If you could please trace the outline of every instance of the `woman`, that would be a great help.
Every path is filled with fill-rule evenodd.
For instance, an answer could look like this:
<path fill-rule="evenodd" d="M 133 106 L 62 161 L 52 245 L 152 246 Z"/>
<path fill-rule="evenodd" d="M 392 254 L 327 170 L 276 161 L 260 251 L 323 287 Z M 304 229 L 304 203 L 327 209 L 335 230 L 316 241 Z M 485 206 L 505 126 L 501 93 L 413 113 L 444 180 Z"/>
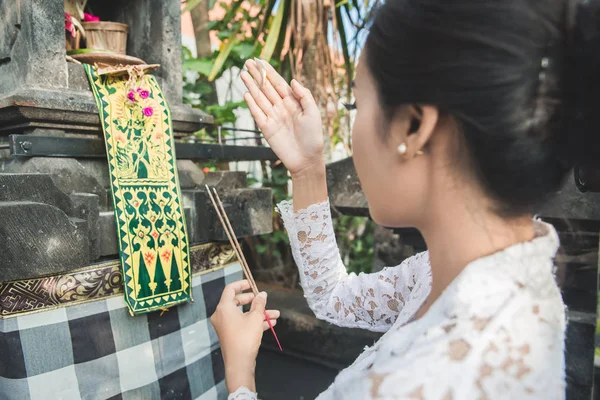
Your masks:
<path fill-rule="evenodd" d="M 573 162 L 566 132 L 566 69 L 569 50 L 568 9 L 565 0 L 388 0 L 376 15 L 359 64 L 354 87 L 356 116 L 352 134 L 355 165 L 374 221 L 383 226 L 419 228 L 430 250 L 404 261 L 401 265 L 372 274 L 347 274 L 336 245 L 327 194 L 320 113 L 310 92 L 295 80 L 289 86 L 266 62 L 267 79 L 263 81 L 258 63 L 249 60 L 242 78 L 249 91 L 245 97 L 253 116 L 269 144 L 292 174 L 294 203 L 284 202 L 278 206 L 287 229 L 307 300 L 318 317 L 335 324 L 387 333 L 336 378 L 319 399 L 355 398 L 360 399 L 563 399 L 565 390 L 564 338 L 565 324 L 564 306 L 553 273 L 553 259 L 559 245 L 554 227 L 533 218 L 533 210 L 560 188 Z M 267 295 L 238 294 L 249 286 L 243 280 L 227 287 L 212 320 L 221 342 L 230 399 L 255 399 L 254 366 L 265 324 L 262 317 Z M 253 301 L 251 311 L 243 314 L 236 306 Z M 280 315 L 271 310 L 273 322 Z"/>

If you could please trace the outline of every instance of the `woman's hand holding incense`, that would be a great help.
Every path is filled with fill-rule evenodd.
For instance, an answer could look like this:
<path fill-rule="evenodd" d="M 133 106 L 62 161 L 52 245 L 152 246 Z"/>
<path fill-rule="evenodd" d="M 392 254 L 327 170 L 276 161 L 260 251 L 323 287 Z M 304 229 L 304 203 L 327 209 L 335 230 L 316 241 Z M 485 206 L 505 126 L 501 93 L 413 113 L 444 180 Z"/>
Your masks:
<path fill-rule="evenodd" d="M 268 143 L 291 174 L 294 188 L 294 208 L 298 210 L 327 199 L 327 186 L 325 182 L 325 164 L 323 160 L 323 128 L 320 111 L 310 91 L 295 80 L 289 85 L 268 62 L 261 60 L 247 60 L 246 65 L 248 72 L 242 72 L 241 77 L 249 91 L 244 96 L 253 117 Z"/>
<path fill-rule="evenodd" d="M 269 326 L 264 316 L 267 296 L 265 292 L 261 292 L 257 297 L 252 293 L 240 293 L 251 288 L 247 279 L 229 284 L 225 287 L 220 301 L 210 320 L 216 331 L 220 342 L 225 366 L 226 380 L 227 387 L 230 393 L 242 386 L 256 392 L 254 377 L 255 364 L 263 333 Z M 275 325 L 280 313 L 276 310 L 266 310 L 272 325 Z M 250 311 L 244 313 L 238 308 L 251 303 Z"/>

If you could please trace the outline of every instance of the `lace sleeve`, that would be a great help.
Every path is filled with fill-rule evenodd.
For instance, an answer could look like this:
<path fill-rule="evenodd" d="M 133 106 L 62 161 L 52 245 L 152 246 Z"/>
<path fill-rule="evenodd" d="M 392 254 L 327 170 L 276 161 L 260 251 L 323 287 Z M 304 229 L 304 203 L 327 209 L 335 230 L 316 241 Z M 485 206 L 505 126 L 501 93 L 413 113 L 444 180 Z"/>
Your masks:
<path fill-rule="evenodd" d="M 409 300 L 420 305 L 428 295 L 431 282 L 430 268 L 427 253 L 423 253 L 407 260 L 399 266 L 385 269 L 378 273 L 370 274 L 348 274 L 341 260 L 335 237 L 328 201 L 312 205 L 307 209 L 294 213 L 292 203 L 287 200 L 277 205 L 289 235 L 293 255 L 300 272 L 300 282 L 309 305 L 317 317 L 342 327 L 356 327 L 384 333 L 396 320 L 400 311 Z M 411 296 L 415 287 L 425 288 L 417 292 L 418 296 Z"/>
<path fill-rule="evenodd" d="M 228 400 L 257 400 L 257 395 L 256 393 L 251 391 L 245 387 L 241 387 L 236 390 L 236 391 L 228 395 Z"/>

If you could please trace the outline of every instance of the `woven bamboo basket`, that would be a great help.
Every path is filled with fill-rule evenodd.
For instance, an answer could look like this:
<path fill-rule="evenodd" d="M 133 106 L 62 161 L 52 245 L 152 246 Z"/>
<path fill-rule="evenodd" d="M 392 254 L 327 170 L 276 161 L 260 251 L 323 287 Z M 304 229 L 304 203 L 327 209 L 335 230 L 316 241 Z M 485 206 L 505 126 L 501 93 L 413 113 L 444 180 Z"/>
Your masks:
<path fill-rule="evenodd" d="M 126 46 L 128 30 L 128 25 L 115 22 L 99 21 L 101 22 L 84 22 L 82 25 L 85 31 L 86 46 L 88 49 L 113 51 L 120 54 L 126 55 Z"/>
<path fill-rule="evenodd" d="M 77 30 L 74 38 L 69 32 L 66 32 L 66 49 L 67 51 L 74 50 L 78 50 L 80 47 L 81 33 Z"/>

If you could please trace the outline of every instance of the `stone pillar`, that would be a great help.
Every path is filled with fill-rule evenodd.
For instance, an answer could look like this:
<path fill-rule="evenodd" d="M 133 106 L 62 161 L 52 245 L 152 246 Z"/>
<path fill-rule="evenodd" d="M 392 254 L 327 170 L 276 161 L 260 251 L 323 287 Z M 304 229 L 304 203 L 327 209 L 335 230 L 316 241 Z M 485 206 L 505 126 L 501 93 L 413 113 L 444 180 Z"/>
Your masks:
<path fill-rule="evenodd" d="M 0 2 L 0 96 L 23 87 L 54 88 L 66 88 L 68 76 L 65 54 L 64 8 L 64 0 L 12 0 Z"/>

